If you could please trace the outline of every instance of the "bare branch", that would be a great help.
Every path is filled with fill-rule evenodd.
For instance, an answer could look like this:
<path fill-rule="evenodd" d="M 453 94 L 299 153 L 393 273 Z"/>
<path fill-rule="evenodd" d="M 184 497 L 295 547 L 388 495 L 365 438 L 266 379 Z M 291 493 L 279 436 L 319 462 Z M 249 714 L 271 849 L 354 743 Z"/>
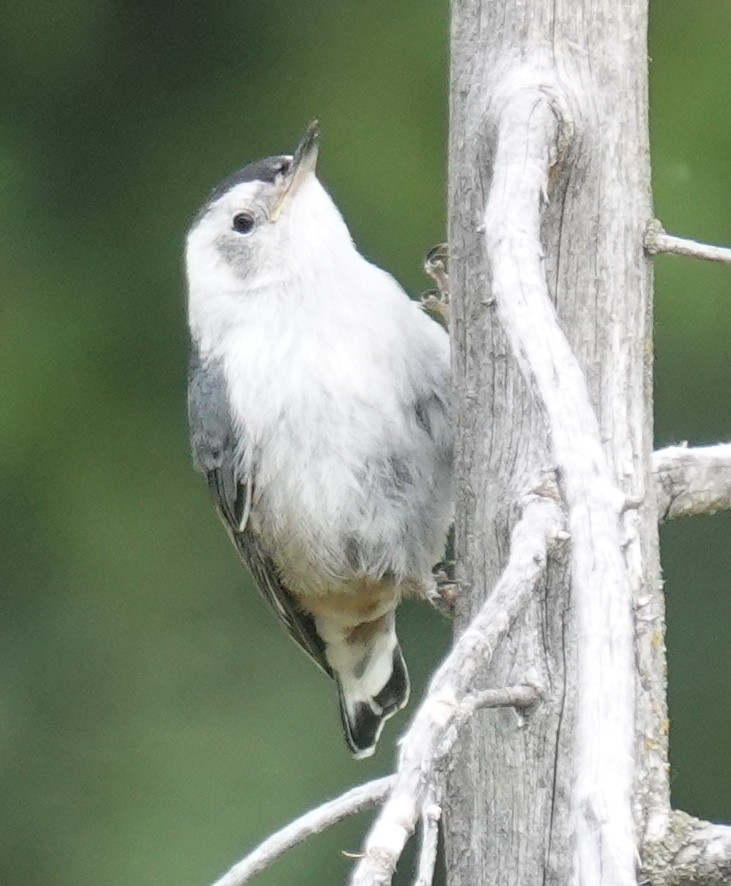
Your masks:
<path fill-rule="evenodd" d="M 287 851 L 310 837 L 321 832 L 345 818 L 382 802 L 388 794 L 394 779 L 393 775 L 375 780 L 351 789 L 342 795 L 303 815 L 266 839 L 260 845 L 213 884 L 211 886 L 241 886 L 276 860 Z"/>
<path fill-rule="evenodd" d="M 713 513 L 717 511 L 731 509 L 731 443 L 701 447 L 673 446 L 656 451 L 653 455 L 653 470 L 659 515 L 662 521 L 684 516 Z"/>
<path fill-rule="evenodd" d="M 269 866 L 290 849 L 351 815 L 356 814 L 371 806 L 381 803 L 387 797 L 396 776 L 388 776 L 353 788 L 342 795 L 306 813 L 269 837 L 211 886 L 241 886 Z M 504 706 L 527 707 L 539 699 L 539 693 L 535 687 L 523 684 L 498 690 L 487 690 L 464 697 L 464 703 L 455 710 L 455 720 L 460 724 L 467 720 L 478 708 Z M 431 879 L 426 879 L 429 869 L 433 874 L 440 814 L 437 789 L 432 784 L 422 812 L 424 832 L 420 854 L 420 864 L 416 886 L 429 886 Z M 441 749 L 443 755 L 451 747 L 451 743 Z"/>
<path fill-rule="evenodd" d="M 353 872 L 352 886 L 383 886 L 390 883 L 396 864 L 439 777 L 440 766 L 453 747 L 459 725 L 477 708 L 473 703 L 463 710 L 463 701 L 472 688 L 476 676 L 487 668 L 495 651 L 523 609 L 544 574 L 550 548 L 562 539 L 562 517 L 559 505 L 552 495 L 532 494 L 526 505 L 521 518 L 513 529 L 509 559 L 499 580 L 477 616 L 456 642 L 451 652 L 432 678 L 427 694 L 402 740 L 397 773 L 392 791 L 366 839 L 363 857 Z M 515 693 L 515 702 L 525 704 L 526 686 L 520 686 Z"/>
<path fill-rule="evenodd" d="M 645 237 L 645 248 L 648 254 L 652 255 L 664 253 L 669 254 L 682 255 L 716 262 L 731 263 L 731 248 L 707 244 L 670 235 L 665 232 L 658 220 L 652 220 L 648 225 Z"/>
<path fill-rule="evenodd" d="M 417 873 L 414 886 L 432 886 L 436 864 L 438 844 L 439 822 L 441 815 L 441 809 L 439 803 L 440 793 L 435 789 L 427 796 L 422 814 L 422 834 Z"/>
<path fill-rule="evenodd" d="M 572 539 L 572 600 L 577 620 L 578 652 L 574 782 L 572 808 L 575 837 L 574 882 L 628 886 L 635 883 L 636 852 L 632 804 L 634 772 L 634 636 L 631 589 L 621 549 L 619 517 L 625 498 L 615 485 L 602 448 L 597 419 L 589 399 L 585 377 L 558 322 L 545 277 L 540 230 L 551 167 L 557 163 L 559 143 L 567 120 L 560 93 L 543 81 L 539 87 L 530 71 L 522 84 L 516 77 L 503 91 L 497 117 L 498 139 L 491 186 L 484 217 L 485 242 L 495 307 L 520 368 L 545 408 L 564 498 L 569 510 L 569 529 Z"/>
<path fill-rule="evenodd" d="M 643 849 L 643 871 L 645 882 L 654 886 L 727 886 L 731 881 L 731 826 L 718 825 L 696 819 L 682 812 L 676 811 L 671 813 L 666 830 L 661 839 L 646 843 Z"/>

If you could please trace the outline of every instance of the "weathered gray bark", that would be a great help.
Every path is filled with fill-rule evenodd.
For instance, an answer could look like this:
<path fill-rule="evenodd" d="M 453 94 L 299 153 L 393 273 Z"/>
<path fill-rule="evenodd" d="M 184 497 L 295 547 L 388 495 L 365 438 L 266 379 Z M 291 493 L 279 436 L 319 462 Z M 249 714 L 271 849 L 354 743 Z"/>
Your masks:
<path fill-rule="evenodd" d="M 712 824 L 698 820 L 682 812 L 676 811 L 671 814 L 662 840 L 645 843 L 643 855 L 643 882 L 657 886 L 727 886 L 731 881 L 731 827 Z"/>
<path fill-rule="evenodd" d="M 432 882 L 438 821 L 444 824 L 448 886 L 563 884 L 586 886 L 715 886 L 731 882 L 731 828 L 697 821 L 669 807 L 663 598 L 659 578 L 657 522 L 731 507 L 731 443 L 693 450 L 675 446 L 652 454 L 651 367 L 651 268 L 645 252 L 672 251 L 726 261 L 728 250 L 665 237 L 651 217 L 647 129 L 646 0 L 491 0 L 453 0 L 450 150 L 450 279 L 457 429 L 457 548 L 460 586 L 454 647 L 435 674 L 403 737 L 394 776 L 363 786 L 305 815 L 270 838 L 217 882 L 238 886 L 290 847 L 364 805 L 383 802 L 349 881 L 355 886 L 387 886 L 420 819 L 423 827 L 416 886 Z"/>
<path fill-rule="evenodd" d="M 564 331 L 584 372 L 613 480 L 635 505 L 622 516 L 625 566 L 634 597 L 636 635 L 635 770 L 634 809 L 637 847 L 656 812 L 668 808 L 663 612 L 657 549 L 657 513 L 651 489 L 651 268 L 642 241 L 651 211 L 647 119 L 646 1 L 576 0 L 572 3 L 454 0 L 452 10 L 449 224 L 453 346 L 457 396 L 458 486 L 457 550 L 461 581 L 470 592 L 459 600 L 456 631 L 463 631 L 496 581 L 505 562 L 516 500 L 555 464 L 544 411 L 519 370 L 491 304 L 492 270 L 480 226 L 490 188 L 501 114 L 496 98 L 514 69 L 521 68 L 521 82 L 534 71 L 536 88 L 556 89 L 565 100 L 564 122 L 574 127 L 567 155 L 554 169 L 542 233 L 547 281 Z M 568 563 L 555 560 L 545 587 L 493 660 L 485 685 L 510 685 L 530 678 L 547 687 L 545 701 L 526 719 L 509 710 L 484 710 L 466 729 L 446 792 L 445 829 L 449 885 L 570 883 L 573 870 L 571 809 L 576 745 L 577 613 Z"/>

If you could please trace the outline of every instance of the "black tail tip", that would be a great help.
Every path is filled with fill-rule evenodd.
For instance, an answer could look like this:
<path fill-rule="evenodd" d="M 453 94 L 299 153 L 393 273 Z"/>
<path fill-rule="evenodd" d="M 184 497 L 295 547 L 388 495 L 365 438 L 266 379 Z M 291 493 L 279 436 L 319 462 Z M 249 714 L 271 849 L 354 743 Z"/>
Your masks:
<path fill-rule="evenodd" d="M 366 759 L 374 754 L 381 731 L 386 720 L 405 706 L 408 701 L 410 686 L 408 674 L 404 660 L 398 645 L 393 654 L 393 666 L 391 676 L 381 691 L 368 702 L 357 702 L 349 713 L 344 699 L 342 689 L 340 691 L 340 708 L 346 742 L 355 759 Z"/>
<path fill-rule="evenodd" d="M 355 706 L 354 714 L 349 717 L 343 714 L 343 722 L 345 739 L 350 751 L 356 760 L 365 759 L 374 754 L 381 731 L 386 718 L 383 714 L 376 714 L 367 703 L 360 703 Z"/>

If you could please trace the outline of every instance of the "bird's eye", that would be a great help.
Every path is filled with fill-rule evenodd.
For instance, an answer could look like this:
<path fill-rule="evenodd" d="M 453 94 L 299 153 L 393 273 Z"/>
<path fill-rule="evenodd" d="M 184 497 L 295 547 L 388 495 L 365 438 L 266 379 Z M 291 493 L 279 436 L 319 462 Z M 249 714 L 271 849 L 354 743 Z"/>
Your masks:
<path fill-rule="evenodd" d="M 247 234 L 251 232 L 255 223 L 254 217 L 249 212 L 240 212 L 233 216 L 232 224 L 233 230 L 241 234 Z"/>

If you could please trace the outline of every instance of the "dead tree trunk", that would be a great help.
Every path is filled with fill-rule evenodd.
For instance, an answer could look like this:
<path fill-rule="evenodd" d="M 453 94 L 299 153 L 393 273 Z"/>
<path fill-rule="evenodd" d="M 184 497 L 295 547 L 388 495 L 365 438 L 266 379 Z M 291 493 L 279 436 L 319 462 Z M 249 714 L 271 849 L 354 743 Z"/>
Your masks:
<path fill-rule="evenodd" d="M 491 884 L 602 883 L 634 882 L 625 831 L 633 825 L 631 850 L 651 823 L 654 806 L 667 807 L 663 608 L 659 577 L 656 505 L 651 490 L 652 416 L 651 264 L 643 249 L 644 228 L 652 215 L 647 120 L 647 1 L 579 0 L 566 3 L 456 0 L 452 3 L 449 222 L 452 325 L 459 444 L 457 455 L 458 496 L 457 549 L 461 583 L 470 591 L 460 598 L 456 634 L 473 619 L 504 567 L 518 500 L 556 470 L 564 498 L 574 496 L 576 505 L 568 530 L 596 517 L 571 490 L 571 435 L 580 448 L 583 419 L 570 409 L 551 413 L 530 366 L 529 340 L 517 341 L 505 332 L 504 312 L 516 309 L 516 292 L 533 285 L 532 272 L 543 274 L 562 329 L 583 374 L 611 481 L 626 497 L 620 509 L 622 587 L 613 586 L 600 559 L 587 565 L 588 586 L 580 587 L 567 550 L 554 558 L 541 593 L 527 608 L 481 678 L 486 685 L 499 686 L 532 680 L 545 696 L 533 715 L 506 709 L 481 711 L 465 728 L 446 793 L 445 826 L 449 886 Z M 550 170 L 543 198 L 537 185 L 525 200 L 547 200 L 540 229 L 543 256 L 530 254 L 531 219 L 519 217 L 524 207 L 515 202 L 499 203 L 511 176 L 530 180 L 543 155 Z M 502 286 L 502 263 L 516 262 L 509 290 Z M 592 834 L 615 840 L 613 849 L 591 846 Z M 508 218 L 484 219 L 489 200 Z M 602 835 L 594 823 L 619 814 Z M 581 767 L 610 764 L 611 771 L 582 772 Z M 521 322 L 535 326 L 541 318 L 524 314 Z M 580 844 L 575 867 L 572 834 Z"/>
<path fill-rule="evenodd" d="M 456 431 L 458 601 L 454 646 L 434 676 L 401 741 L 395 774 L 350 790 L 275 833 L 214 884 L 240 886 L 296 844 L 368 805 L 381 805 L 350 878 L 351 886 L 388 886 L 407 842 L 422 823 L 416 886 L 432 884 L 440 817 L 445 839 L 448 886 L 638 886 L 722 886 L 731 882 L 731 829 L 672 812 L 669 802 L 663 601 L 658 556 L 657 523 L 662 519 L 731 508 L 731 444 L 695 449 L 673 447 L 652 454 L 652 272 L 648 253 L 673 252 L 731 263 L 731 250 L 670 237 L 652 220 L 647 123 L 646 0 L 491 0 L 453 0 L 450 147 L 450 276 Z"/>

